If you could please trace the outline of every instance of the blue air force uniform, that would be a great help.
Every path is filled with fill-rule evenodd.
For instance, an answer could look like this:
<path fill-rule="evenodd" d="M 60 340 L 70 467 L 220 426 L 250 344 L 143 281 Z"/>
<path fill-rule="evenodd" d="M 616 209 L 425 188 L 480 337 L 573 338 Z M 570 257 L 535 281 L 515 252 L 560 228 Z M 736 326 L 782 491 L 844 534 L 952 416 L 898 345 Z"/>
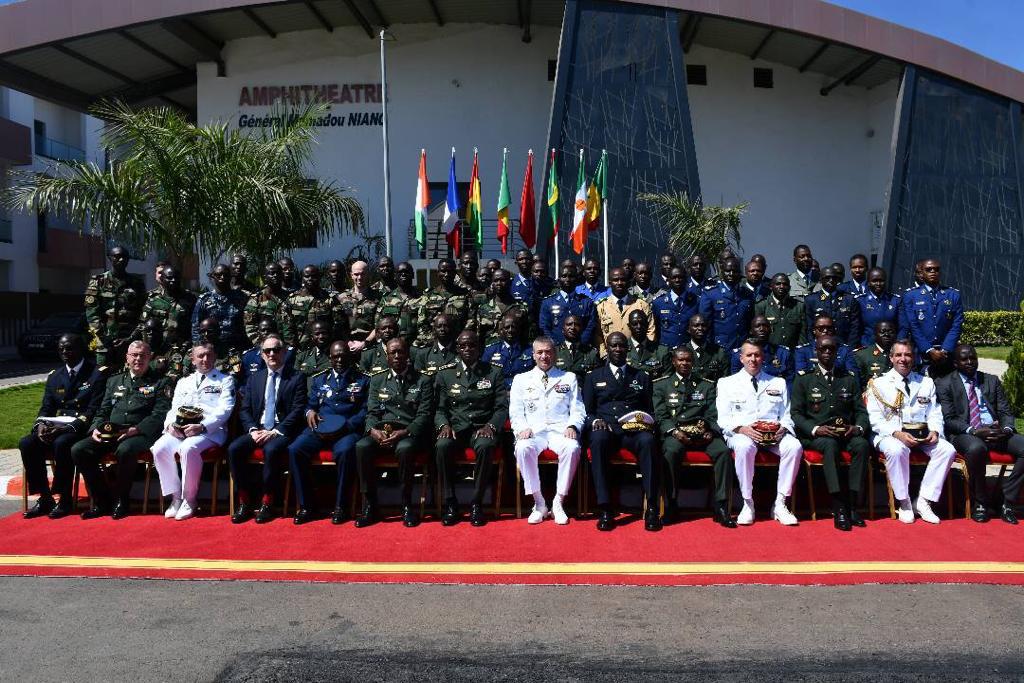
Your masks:
<path fill-rule="evenodd" d="M 573 315 L 580 317 L 583 322 L 581 337 L 582 342 L 589 345 L 593 343 L 593 338 L 597 324 L 597 316 L 594 302 L 587 296 L 576 291 L 566 295 L 564 291 L 558 289 L 556 293 L 544 299 L 540 307 L 539 325 L 542 333 L 552 338 L 558 345 L 564 341 L 563 322 L 568 316 Z"/>
<path fill-rule="evenodd" d="M 922 284 L 917 287 L 907 289 L 903 294 L 900 310 L 900 330 L 902 335 L 909 335 L 913 341 L 919 360 L 927 350 L 941 348 L 951 355 L 959 339 L 964 317 L 963 308 L 959 291 L 952 287 L 940 286 L 934 289 Z"/>
<path fill-rule="evenodd" d="M 481 362 L 500 368 L 503 377 L 506 389 L 510 389 L 514 375 L 531 370 L 535 364 L 532 355 L 532 346 L 524 346 L 518 343 L 512 344 L 499 340 L 485 348 L 481 356 Z"/>
<path fill-rule="evenodd" d="M 520 274 L 514 275 L 510 284 L 509 291 L 510 295 L 515 299 L 525 304 L 532 309 L 534 299 L 536 295 L 536 284 L 532 277 L 525 277 Z"/>
<path fill-rule="evenodd" d="M 856 297 L 856 301 L 859 307 L 863 326 L 860 342 L 860 346 L 871 346 L 874 342 L 874 328 L 877 323 L 884 321 L 893 323 L 896 328 L 900 330 L 899 314 L 901 305 L 901 295 L 884 292 L 881 297 L 876 297 L 873 293 L 869 292 Z"/>
<path fill-rule="evenodd" d="M 807 333 L 808 341 L 813 341 L 813 326 L 815 317 L 822 315 L 827 315 L 832 318 L 836 336 L 843 342 L 852 346 L 860 345 L 862 331 L 862 323 L 859 306 L 851 294 L 836 289 L 831 293 L 822 290 L 808 294 L 804 300 L 805 310 L 807 318 Z"/>
<path fill-rule="evenodd" d="M 656 327 L 659 331 L 661 344 L 671 349 L 689 341 L 687 327 L 691 317 L 698 312 L 700 301 L 700 293 L 688 288 L 681 295 L 677 295 L 671 290 L 662 294 L 653 300 L 652 307 Z"/>
<path fill-rule="evenodd" d="M 796 373 L 801 371 L 812 372 L 817 364 L 816 350 L 814 341 L 795 347 L 793 366 Z M 837 355 L 835 363 L 835 368 L 842 368 L 860 382 L 860 370 L 852 348 L 845 344 L 840 344 L 837 349 Z M 763 371 L 769 371 L 766 366 Z"/>
<path fill-rule="evenodd" d="M 316 411 L 323 420 L 342 418 L 340 437 L 323 438 L 307 426 L 289 448 L 289 461 L 295 477 L 296 494 L 298 507 L 308 509 L 315 507 L 314 491 L 310 477 L 310 460 L 318 457 L 321 450 L 331 450 L 338 469 L 335 509 L 344 508 L 344 499 L 354 462 L 355 443 L 363 436 L 367 407 L 369 378 L 353 366 L 338 374 L 333 368 L 313 376 L 309 381 L 307 411 Z"/>
<path fill-rule="evenodd" d="M 702 292 L 699 304 L 699 311 L 710 326 L 709 337 L 721 347 L 729 349 L 736 347 L 747 334 L 753 313 L 754 301 L 752 291 L 741 283 L 734 289 L 721 282 L 714 285 L 705 287 Z"/>
<path fill-rule="evenodd" d="M 793 354 L 788 346 L 774 344 L 767 342 L 761 346 L 764 356 L 762 371 L 776 377 L 781 377 L 786 380 L 787 384 L 791 384 L 795 375 Z M 731 358 L 731 375 L 743 368 L 740 356 L 742 346 L 732 349 Z"/>
<path fill-rule="evenodd" d="M 868 288 L 866 278 L 863 282 L 859 283 L 851 279 L 843 282 L 836 287 L 840 291 L 848 293 L 854 296 L 866 295 L 870 290 Z"/>
<path fill-rule="evenodd" d="M 610 294 L 610 287 L 599 283 L 594 285 L 584 282 L 576 287 L 576 293 L 582 294 L 588 297 L 595 304 L 605 298 Z"/>

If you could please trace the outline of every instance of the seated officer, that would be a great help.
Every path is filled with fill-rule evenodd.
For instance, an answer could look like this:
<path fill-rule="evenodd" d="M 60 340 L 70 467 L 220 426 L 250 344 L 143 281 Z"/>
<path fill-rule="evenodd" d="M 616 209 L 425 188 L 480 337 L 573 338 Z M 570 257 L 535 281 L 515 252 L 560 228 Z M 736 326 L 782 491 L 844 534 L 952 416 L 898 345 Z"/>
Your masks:
<path fill-rule="evenodd" d="M 763 371 L 773 376 L 781 377 L 786 380 L 788 385 L 792 382 L 794 375 L 793 363 L 789 347 L 774 344 L 769 341 L 771 326 L 765 315 L 755 315 L 751 322 L 749 340 L 752 340 L 760 346 L 764 357 L 763 364 Z M 740 356 L 741 348 L 736 348 L 732 350 L 731 365 L 731 373 L 736 373 L 743 367 Z"/>
<path fill-rule="evenodd" d="M 559 289 L 541 302 L 539 324 L 541 333 L 550 337 L 558 344 L 563 341 L 562 323 L 567 315 L 575 315 L 584 321 L 584 328 L 581 334 L 581 340 L 588 344 L 592 344 L 597 325 L 596 309 L 590 297 L 576 291 L 576 266 L 562 266 L 558 283 Z"/>
<path fill-rule="evenodd" d="M 587 418 L 586 425 L 589 436 L 593 480 L 599 510 L 597 528 L 602 531 L 611 531 L 615 524 L 615 514 L 612 508 L 608 478 L 609 459 L 623 447 L 636 455 L 648 504 L 645 513 L 645 530 L 658 532 L 662 525 L 658 505 L 660 464 L 656 462 L 657 444 L 653 431 L 645 430 L 630 431 L 624 430 L 619 418 L 638 410 L 653 416 L 652 389 L 651 381 L 647 374 L 628 365 L 626 361 L 629 341 L 623 333 L 614 332 L 606 337 L 607 363 L 588 374 L 585 380 L 583 394 Z"/>
<path fill-rule="evenodd" d="M 873 341 L 870 346 L 866 346 L 854 352 L 854 358 L 858 368 L 861 390 L 865 390 L 869 380 L 882 375 L 889 371 L 892 367 L 889 357 L 890 349 L 897 336 L 897 329 L 895 323 L 883 320 L 876 323 L 873 335 Z"/>
<path fill-rule="evenodd" d="M 378 518 L 376 489 L 378 474 L 373 458 L 382 453 L 393 451 L 397 459 L 401 486 L 402 516 L 404 527 L 414 527 L 420 523 L 419 513 L 412 504 L 411 496 L 416 452 L 428 449 L 432 430 L 431 418 L 434 412 L 433 378 L 413 368 L 409 360 L 409 344 L 403 338 L 393 337 L 387 341 L 387 369 L 375 372 L 370 381 L 365 434 L 356 444 L 355 449 L 361 492 L 364 498 L 364 506 L 355 523 L 358 528 L 372 525 Z"/>
<path fill-rule="evenodd" d="M 766 316 L 771 326 L 769 341 L 773 344 L 786 346 L 791 350 L 804 341 L 806 334 L 806 320 L 804 303 L 790 296 L 790 281 L 788 276 L 779 272 L 772 279 L 770 285 L 770 294 L 764 299 L 754 305 L 754 314 Z"/>
<path fill-rule="evenodd" d="M 531 369 L 534 365 L 533 355 L 530 348 L 524 346 L 520 341 L 522 337 L 521 329 L 523 321 L 521 317 L 514 313 L 507 313 L 500 321 L 498 330 L 499 340 L 486 347 L 482 352 L 481 360 L 501 369 L 505 387 L 510 388 L 514 376 Z"/>
<path fill-rule="evenodd" d="M 348 489 L 348 478 L 353 467 L 355 444 L 362 437 L 366 415 L 369 379 L 354 367 L 355 356 L 345 341 L 335 341 L 330 348 L 331 369 L 309 378 L 306 411 L 306 428 L 288 448 L 289 461 L 295 481 L 297 509 L 293 522 L 298 525 L 311 521 L 315 516 L 315 493 L 312 486 L 310 462 L 322 449 L 330 449 L 337 468 L 337 479 L 334 510 L 331 519 L 332 524 L 342 524 L 349 517 L 345 499 Z"/>
<path fill-rule="evenodd" d="M 714 521 L 727 528 L 735 528 L 736 524 L 729 513 L 726 503 L 732 480 L 733 468 L 728 447 L 724 443 L 717 420 L 715 383 L 701 378 L 692 373 L 694 353 L 691 348 L 680 346 L 672 350 L 673 373 L 653 381 L 653 397 L 654 415 L 662 445 L 662 452 L 668 468 L 666 511 L 667 520 L 675 520 L 678 516 L 678 489 L 684 455 L 688 451 L 705 451 L 711 459 L 714 473 L 715 491 Z"/>
<path fill-rule="evenodd" d="M 648 338 L 649 318 L 642 310 L 634 310 L 629 314 L 628 325 L 632 336 L 629 343 L 629 351 L 627 355 L 627 362 L 630 366 L 645 371 L 650 378 L 659 377 L 666 373 L 671 366 L 671 354 L 669 348 Z"/>
<path fill-rule="evenodd" d="M 576 315 L 569 315 L 564 320 L 562 326 L 564 341 L 558 344 L 556 348 L 556 359 L 555 364 L 558 369 L 577 374 L 578 386 L 582 386 L 586 374 L 601 364 L 596 348 L 581 342 L 581 334 L 584 322 Z"/>
<path fill-rule="evenodd" d="M 152 356 L 151 348 L 145 342 L 135 341 L 129 345 L 126 356 L 127 370 L 108 379 L 102 404 L 96 413 L 89 431 L 90 436 L 72 446 L 71 454 L 83 477 L 93 502 L 92 507 L 81 515 L 85 520 L 111 513 L 111 492 L 99 465 L 101 456 L 113 452 L 117 458 L 116 495 L 112 513 L 113 519 L 120 519 L 129 515 L 129 498 L 140 454 L 149 450 L 161 433 L 173 393 L 173 380 L 165 378 L 149 367 Z M 106 432 L 104 427 L 113 428 Z"/>
<path fill-rule="evenodd" d="M 331 342 L 331 323 L 324 321 L 316 321 L 310 325 L 309 337 L 310 341 L 309 346 L 305 349 L 301 349 L 295 354 L 294 367 L 308 378 L 319 374 L 329 369 L 331 365 L 329 349 Z"/>
<path fill-rule="evenodd" d="M 372 376 L 388 367 L 386 347 L 388 341 L 399 336 L 399 329 L 398 318 L 391 316 L 381 316 L 376 319 L 375 330 L 375 343 L 361 352 L 359 363 L 360 370 L 365 374 Z"/>
<path fill-rule="evenodd" d="M 437 404 L 435 416 L 436 437 L 435 454 L 444 497 L 443 525 L 450 526 L 458 522 L 460 515 L 455 489 L 456 476 L 455 461 L 456 455 L 468 447 L 475 451 L 474 491 L 471 503 L 470 521 L 473 526 L 482 526 L 487 523 L 481 503 L 489 481 L 494 451 L 498 444 L 498 438 L 508 418 L 508 392 L 500 369 L 480 360 L 480 344 L 476 332 L 462 331 L 456 341 L 458 360 L 441 367 L 436 374 L 434 389 Z"/>
<path fill-rule="evenodd" d="M 256 449 L 262 449 L 264 455 L 262 469 L 262 499 L 260 507 L 255 512 L 256 524 L 265 523 L 274 518 L 272 506 L 278 484 L 280 463 L 287 458 L 288 445 L 304 427 L 303 415 L 306 404 L 306 376 L 286 363 L 287 348 L 281 336 L 272 333 L 265 336 L 259 346 L 265 365 L 254 373 L 242 391 L 239 419 L 244 433 L 233 440 L 228 447 L 228 461 L 238 492 L 239 504 L 232 518 L 233 523 L 242 523 L 253 517 L 254 500 L 252 480 L 249 470 L 249 461 Z"/>
<path fill-rule="evenodd" d="M 821 273 L 821 290 L 808 294 L 804 300 L 806 319 L 809 327 L 813 327 L 814 321 L 823 314 L 832 318 L 836 336 L 845 344 L 851 346 L 859 345 L 862 333 L 862 322 L 859 307 L 852 294 L 837 289 L 842 277 L 835 268 L 828 266 Z"/>
<path fill-rule="evenodd" d="M 794 357 L 794 368 L 796 372 L 803 370 L 809 372 L 813 370 L 817 360 L 815 354 L 816 347 L 814 341 L 796 346 Z M 847 344 L 840 342 L 837 351 L 836 366 L 844 369 L 855 376 L 861 382 L 859 371 L 852 349 Z M 835 336 L 835 329 L 832 318 L 826 314 L 815 317 L 812 329 L 812 333 L 815 340 L 825 336 Z"/>
<path fill-rule="evenodd" d="M 690 317 L 697 312 L 699 304 L 699 294 L 687 289 L 688 275 L 683 267 L 673 266 L 670 270 L 668 281 L 668 289 L 655 298 L 652 304 L 654 318 L 660 343 L 670 349 L 689 341 L 687 328 Z"/>
<path fill-rule="evenodd" d="M 412 359 L 413 367 L 429 376 L 434 376 L 439 368 L 450 363 L 456 359 L 454 344 L 458 331 L 455 327 L 455 320 L 447 314 L 437 314 L 431 323 L 432 327 L 434 340 L 428 347 L 421 348 L 415 347 L 412 351 Z"/>
<path fill-rule="evenodd" d="M 811 371 L 802 371 L 793 383 L 791 412 L 798 436 L 805 448 L 822 453 L 825 480 L 832 499 L 835 529 L 850 531 L 853 526 L 866 526 L 856 509 L 871 454 L 870 426 L 857 379 L 835 364 L 839 341 L 834 337 L 827 336 L 816 339 L 817 366 Z M 839 475 L 839 466 L 843 449 L 851 454 L 847 490 L 844 494 Z"/>
<path fill-rule="evenodd" d="M 25 483 L 30 494 L 39 494 L 38 500 L 23 516 L 28 519 L 47 515 L 55 520 L 70 514 L 74 506 L 72 446 L 84 436 L 87 426 L 100 406 L 104 394 L 105 378 L 92 359 L 85 357 L 85 344 L 80 336 L 71 333 L 62 335 L 58 341 L 58 354 L 62 361 L 62 366 L 48 374 L 38 418 L 66 418 L 61 421 L 51 423 L 37 421 L 29 434 L 20 440 L 19 447 L 25 473 Z M 54 474 L 52 488 L 48 482 L 45 462 L 48 455 L 54 460 Z M 52 494 L 59 495 L 59 503 L 55 502 Z"/>

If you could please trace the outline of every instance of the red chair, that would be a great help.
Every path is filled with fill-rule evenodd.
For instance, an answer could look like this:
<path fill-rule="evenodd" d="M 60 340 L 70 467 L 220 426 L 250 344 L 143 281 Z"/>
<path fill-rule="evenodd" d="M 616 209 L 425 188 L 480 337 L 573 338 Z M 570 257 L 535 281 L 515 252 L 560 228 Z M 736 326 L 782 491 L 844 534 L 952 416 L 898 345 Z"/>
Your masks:
<path fill-rule="evenodd" d="M 516 479 L 515 483 L 516 507 L 516 518 L 522 518 L 522 495 L 523 497 L 521 474 L 517 460 L 516 465 Z M 546 449 L 539 454 L 538 460 L 538 464 L 548 466 L 553 465 L 557 466 L 558 462 L 558 455 L 549 449 Z M 576 487 L 577 495 L 577 507 L 581 512 L 583 508 L 583 489 L 586 487 L 577 484 L 576 480 L 580 475 L 581 468 L 577 468 L 577 476 L 571 484 Z"/>
<path fill-rule="evenodd" d="M 201 453 L 204 465 L 213 463 L 213 472 L 211 484 L 211 499 L 210 515 L 217 515 L 219 473 L 221 463 L 226 459 L 226 449 L 221 446 L 212 446 Z M 147 514 L 152 470 L 155 469 L 150 452 L 139 455 L 139 462 L 146 462 L 146 468 L 143 503 L 143 514 Z M 158 495 L 157 507 L 159 512 L 160 504 Z M 143 455 L 148 456 L 147 460 L 143 461 Z M 179 458 L 176 453 L 176 460 Z"/>
<path fill-rule="evenodd" d="M 779 467 L 781 460 L 780 456 L 774 454 L 769 451 L 758 450 L 755 455 L 754 465 L 755 467 L 755 476 L 757 467 L 773 467 L 777 469 Z M 794 485 L 791 495 L 791 507 L 795 515 L 797 496 L 797 491 Z M 733 488 L 730 488 L 728 495 L 727 508 L 731 515 L 732 508 Z M 735 454 L 731 453 L 734 460 Z"/>
<path fill-rule="evenodd" d="M 806 466 L 807 482 L 812 521 L 817 520 L 816 509 L 816 503 L 813 484 L 813 466 L 822 467 L 824 458 L 823 454 L 817 451 L 804 449 L 803 461 Z M 869 472 L 867 477 L 868 493 L 868 515 L 869 519 L 874 519 L 874 491 L 873 478 Z M 852 460 L 851 453 L 842 450 L 841 457 L 842 464 L 849 466 Z"/>
<path fill-rule="evenodd" d="M 430 454 L 426 452 L 417 452 L 414 457 L 414 465 L 421 470 L 422 482 L 420 496 L 420 517 L 424 517 L 427 487 L 427 483 L 429 480 L 429 470 L 431 462 Z M 397 455 L 393 452 L 377 455 L 374 460 L 374 466 L 378 469 L 393 469 L 397 471 L 399 467 Z M 361 493 L 357 487 L 357 492 L 361 502 Z"/>
<path fill-rule="evenodd" d="M 878 460 L 886 474 L 886 479 L 890 518 L 897 519 L 894 495 L 885 464 L 885 456 L 881 452 L 877 452 Z M 909 457 L 909 462 L 911 466 L 926 466 L 930 460 L 925 454 L 919 451 L 912 450 Z M 945 482 L 945 494 L 947 498 L 948 514 L 948 518 L 952 519 L 953 515 L 953 506 L 950 477 L 947 475 Z M 963 467 L 965 495 L 969 497 L 969 491 L 966 476 L 966 467 Z M 968 502 L 968 518 L 969 516 L 969 500 Z"/>
<path fill-rule="evenodd" d="M 493 454 L 493 463 L 497 468 L 497 482 L 492 490 L 495 503 L 494 510 L 494 515 L 497 520 L 500 514 L 502 494 L 502 486 L 504 482 L 504 452 L 500 442 L 495 447 Z M 456 457 L 454 463 L 456 467 L 462 466 L 475 465 L 476 461 L 476 453 L 471 447 L 465 447 L 462 458 Z M 441 486 L 440 478 L 436 481 L 435 496 L 439 516 L 440 515 L 444 496 Z"/>
<path fill-rule="evenodd" d="M 77 467 L 72 462 L 73 470 L 73 484 L 72 488 L 73 504 L 72 510 L 77 509 L 79 502 L 79 489 L 80 475 Z M 28 487 L 26 470 L 22 464 L 22 478 L 21 488 L 22 510 L 23 513 L 28 510 Z M 54 460 L 50 457 L 45 459 L 45 463 L 49 465 L 52 471 L 54 464 Z"/>
<path fill-rule="evenodd" d="M 638 462 L 636 455 L 625 448 L 621 448 L 609 460 L 609 465 L 614 466 L 627 466 L 638 467 Z M 589 513 L 590 486 L 581 484 L 580 488 L 582 489 L 580 493 L 582 500 L 580 507 L 581 514 Z M 581 465 L 585 464 L 588 468 L 592 459 L 592 453 L 590 448 L 587 448 L 585 452 L 586 458 L 581 460 Z M 664 515 L 664 502 L 663 498 L 659 493 L 659 511 Z M 645 491 L 643 498 L 643 509 L 646 511 L 648 503 Z M 590 477 L 585 473 L 581 475 L 578 472 L 578 476 L 586 476 Z M 660 463 L 656 463 L 655 466 L 660 466 Z"/>
<path fill-rule="evenodd" d="M 966 462 L 960 453 L 957 453 L 954 465 L 959 465 L 964 482 L 965 508 L 965 518 L 971 517 L 971 505 L 969 479 L 969 474 Z M 989 463 L 993 465 L 1000 465 L 1000 469 L 998 477 L 998 481 L 1000 484 L 1008 466 L 1014 466 L 1015 460 L 1012 456 L 1006 453 L 989 450 Z M 950 516 L 952 516 L 952 501 L 950 501 Z"/>
<path fill-rule="evenodd" d="M 285 476 L 285 483 L 283 488 L 282 515 L 286 517 L 288 514 L 288 509 L 291 487 L 291 474 L 290 470 L 286 468 L 283 472 Z M 235 481 L 229 469 L 229 514 L 233 517 L 235 510 Z M 249 465 L 263 465 L 265 457 L 263 449 L 257 448 L 253 453 L 248 462 Z"/>

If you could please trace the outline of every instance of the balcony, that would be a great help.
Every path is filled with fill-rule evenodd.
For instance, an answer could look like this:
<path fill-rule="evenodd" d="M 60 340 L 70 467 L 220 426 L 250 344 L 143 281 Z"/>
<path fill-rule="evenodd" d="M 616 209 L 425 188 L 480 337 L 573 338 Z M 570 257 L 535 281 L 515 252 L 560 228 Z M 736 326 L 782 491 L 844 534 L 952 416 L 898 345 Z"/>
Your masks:
<path fill-rule="evenodd" d="M 0 165 L 10 165 L 14 166 L 31 164 L 32 160 L 31 149 L 31 130 L 27 127 L 0 116 Z"/>
<path fill-rule="evenodd" d="M 85 152 L 79 148 L 48 138 L 39 135 L 35 135 L 35 153 L 40 156 L 62 161 L 85 161 Z"/>
<path fill-rule="evenodd" d="M 415 239 L 415 221 L 409 221 L 407 237 L 410 247 L 409 256 L 416 259 L 435 259 L 454 256 L 454 252 L 447 242 L 442 219 L 428 219 L 425 248 L 419 248 Z M 519 219 L 510 219 L 512 233 L 509 237 L 508 251 L 504 256 L 501 252 L 501 243 L 497 236 L 498 219 L 482 219 L 482 246 L 478 253 L 478 257 L 481 262 L 491 259 L 511 259 L 517 251 L 526 247 L 519 233 Z M 464 220 L 460 231 L 461 243 L 461 251 L 478 251 L 474 235 L 468 235 Z"/>

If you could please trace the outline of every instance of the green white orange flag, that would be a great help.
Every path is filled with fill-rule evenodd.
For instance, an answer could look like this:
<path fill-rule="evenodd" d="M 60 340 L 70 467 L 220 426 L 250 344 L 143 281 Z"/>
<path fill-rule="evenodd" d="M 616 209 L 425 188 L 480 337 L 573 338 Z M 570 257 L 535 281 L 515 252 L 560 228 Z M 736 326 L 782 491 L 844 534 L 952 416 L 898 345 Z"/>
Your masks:
<path fill-rule="evenodd" d="M 582 254 L 589 229 L 588 216 L 589 212 L 588 199 L 588 186 L 585 175 L 584 149 L 580 149 L 577 188 L 576 196 L 574 202 L 574 219 L 571 234 L 571 241 L 573 249 L 577 254 Z"/>
<path fill-rule="evenodd" d="M 551 150 L 551 159 L 547 191 L 547 203 L 550 212 L 552 224 L 552 231 L 551 242 L 556 241 L 560 226 L 560 215 L 558 203 L 559 197 L 557 165 L 557 156 L 556 151 L 553 147 Z"/>
<path fill-rule="evenodd" d="M 596 230 L 599 226 L 602 209 L 602 203 L 607 194 L 606 169 L 607 151 L 602 149 L 602 154 L 587 193 L 587 216 L 588 230 Z"/>
<path fill-rule="evenodd" d="M 474 148 L 474 157 L 467 204 L 468 224 L 475 240 L 478 255 L 482 249 L 482 206 L 478 164 L 478 153 L 476 148 Z"/>
<path fill-rule="evenodd" d="M 425 149 L 421 149 L 414 211 L 415 229 L 415 238 L 418 246 L 421 250 L 426 248 L 426 238 L 427 218 L 429 207 L 429 193 L 426 169 Z"/>
<path fill-rule="evenodd" d="M 497 216 L 498 220 L 497 231 L 497 236 L 501 244 L 501 254 L 507 254 L 509 236 L 511 233 L 511 225 L 509 212 L 511 201 L 508 183 L 507 168 L 507 147 L 503 151 L 503 160 L 500 181 L 499 193 L 497 205 Z"/>

